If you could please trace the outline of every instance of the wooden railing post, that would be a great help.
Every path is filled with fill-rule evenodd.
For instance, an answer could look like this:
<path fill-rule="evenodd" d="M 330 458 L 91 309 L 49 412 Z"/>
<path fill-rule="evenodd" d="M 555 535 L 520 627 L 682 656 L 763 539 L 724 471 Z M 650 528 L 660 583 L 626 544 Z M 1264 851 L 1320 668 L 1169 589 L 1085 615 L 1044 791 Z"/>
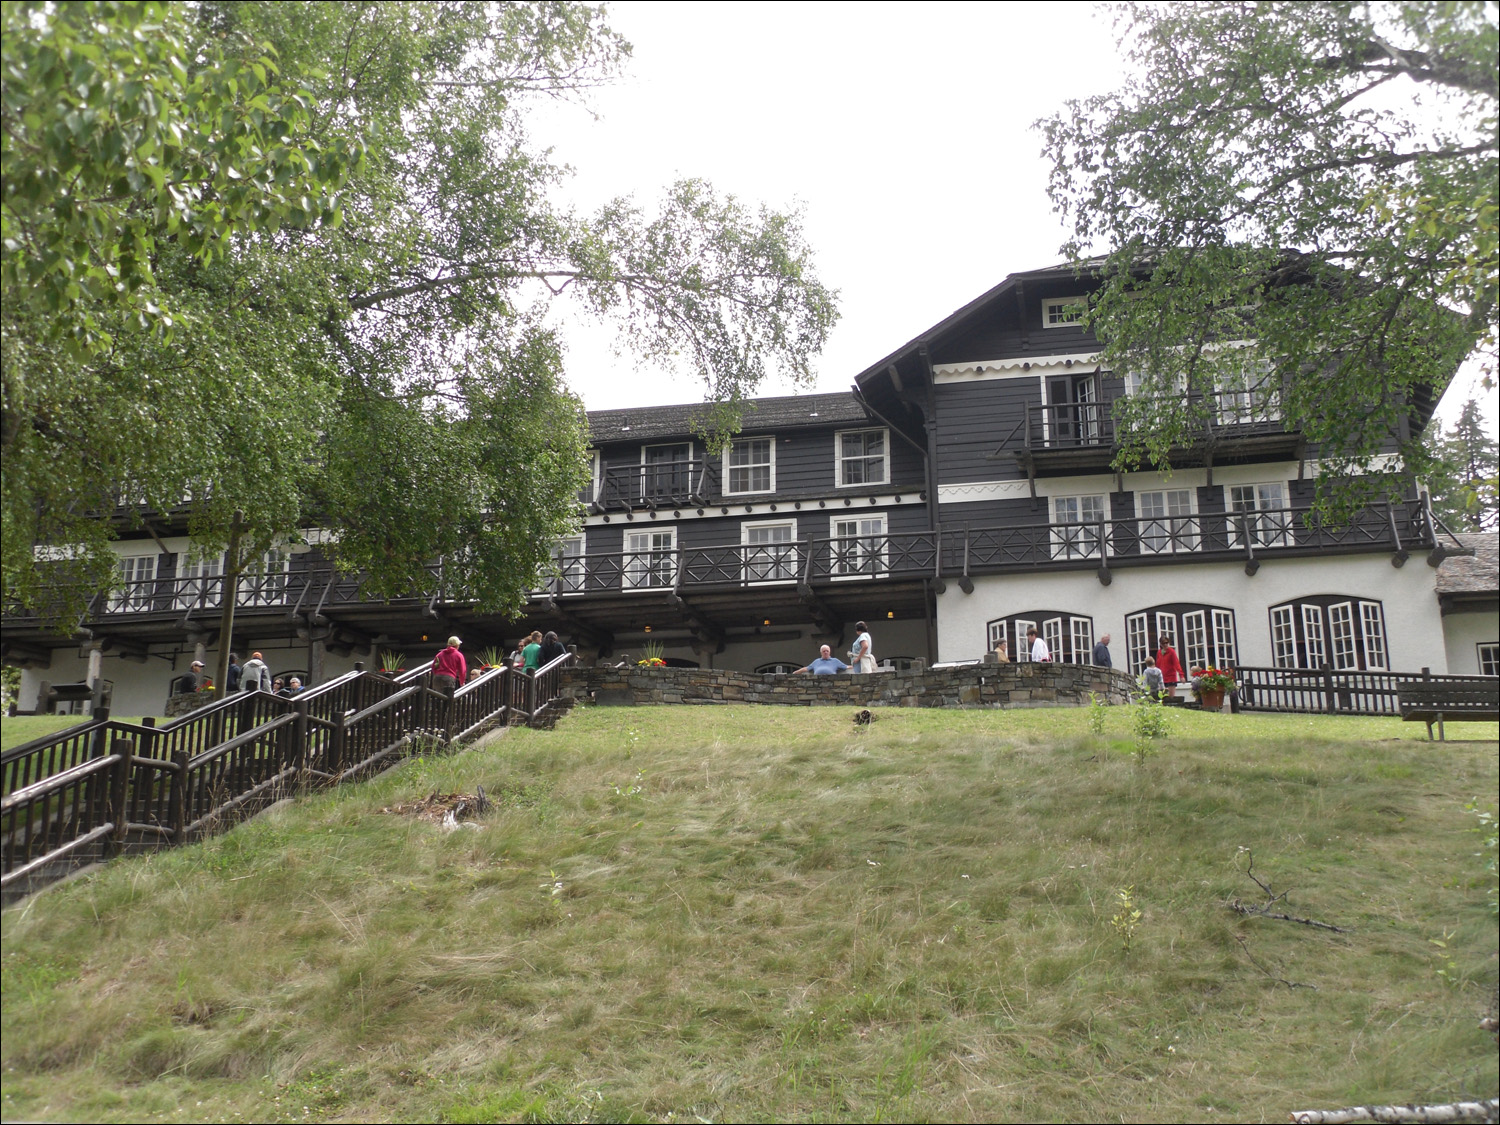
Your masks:
<path fill-rule="evenodd" d="M 455 687 L 453 691 L 443 693 L 446 697 L 444 708 L 444 726 L 445 742 L 451 746 L 455 738 L 457 704 Z"/>
<path fill-rule="evenodd" d="M 186 791 L 190 757 L 187 751 L 179 749 L 173 752 L 171 761 L 173 768 L 170 774 L 168 816 L 174 844 L 183 844 L 187 821 L 186 810 L 187 806 Z"/>
<path fill-rule="evenodd" d="M 1331 665 L 1325 664 L 1323 668 L 1323 678 L 1325 698 L 1325 712 L 1331 715 L 1337 713 L 1333 676 Z"/>
<path fill-rule="evenodd" d="M 294 783 L 300 787 L 305 780 L 309 754 L 309 738 L 310 730 L 308 718 L 308 705 L 306 700 L 294 700 L 294 710 L 297 717 L 292 726 L 294 742 L 293 753 Z"/>
<path fill-rule="evenodd" d="M 112 766 L 110 780 L 110 818 L 113 822 L 114 830 L 109 840 L 108 851 L 117 856 L 125 847 L 128 828 L 127 804 L 130 775 L 136 743 L 131 739 L 117 738 L 112 741 L 110 752 L 119 756 L 119 760 Z"/>

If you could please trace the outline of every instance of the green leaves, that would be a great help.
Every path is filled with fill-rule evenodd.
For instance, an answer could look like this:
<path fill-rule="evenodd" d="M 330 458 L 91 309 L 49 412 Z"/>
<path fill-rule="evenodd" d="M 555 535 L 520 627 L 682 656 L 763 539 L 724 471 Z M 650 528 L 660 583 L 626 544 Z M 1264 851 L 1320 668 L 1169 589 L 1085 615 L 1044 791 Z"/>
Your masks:
<path fill-rule="evenodd" d="M 1173 405 L 1183 387 L 1212 394 L 1245 378 L 1245 358 L 1229 342 L 1248 339 L 1278 390 L 1288 420 L 1314 443 L 1326 479 L 1352 501 L 1350 476 L 1379 454 L 1396 452 L 1414 469 L 1422 461 L 1411 419 L 1477 347 L 1495 347 L 1497 254 L 1496 27 L 1492 5 L 1435 3 L 1401 5 L 1204 3 L 1177 7 L 1135 6 L 1122 10 L 1123 42 L 1140 73 L 1116 94 L 1072 103 L 1069 112 L 1041 123 L 1053 165 L 1050 189 L 1054 205 L 1073 226 L 1078 261 L 1102 243 L 1107 287 L 1092 318 L 1115 370 L 1139 374 L 1164 401 L 1158 418 L 1136 418 L 1129 432 L 1153 435 L 1131 444 L 1122 463 L 1164 462 L 1168 434 L 1189 424 Z M 1136 402 L 1125 413 L 1151 411 Z"/>

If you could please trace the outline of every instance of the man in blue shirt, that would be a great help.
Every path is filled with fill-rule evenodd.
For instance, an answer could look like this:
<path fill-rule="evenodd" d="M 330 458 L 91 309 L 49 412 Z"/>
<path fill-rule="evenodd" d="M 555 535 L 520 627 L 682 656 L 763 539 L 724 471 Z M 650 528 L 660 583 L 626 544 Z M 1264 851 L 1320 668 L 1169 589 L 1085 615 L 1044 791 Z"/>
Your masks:
<path fill-rule="evenodd" d="M 1104 634 L 1095 645 L 1093 651 L 1093 665 L 1108 668 L 1112 667 L 1112 660 L 1108 646 L 1111 639 L 1110 634 Z"/>
<path fill-rule="evenodd" d="M 847 671 L 850 667 L 839 659 L 832 657 L 830 645 L 824 644 L 820 650 L 820 657 L 804 667 L 796 670 L 793 674 L 831 675 Z"/>

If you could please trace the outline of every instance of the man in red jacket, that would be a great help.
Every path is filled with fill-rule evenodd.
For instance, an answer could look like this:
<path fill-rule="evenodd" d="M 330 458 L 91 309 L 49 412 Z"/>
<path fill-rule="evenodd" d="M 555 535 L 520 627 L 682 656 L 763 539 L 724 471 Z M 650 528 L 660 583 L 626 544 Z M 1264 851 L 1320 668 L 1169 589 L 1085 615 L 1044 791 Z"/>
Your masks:
<path fill-rule="evenodd" d="M 432 665 L 434 685 L 437 689 L 451 695 L 459 684 L 466 682 L 467 674 L 466 660 L 460 651 L 461 640 L 458 636 L 449 636 L 447 645 L 435 658 Z"/>
<path fill-rule="evenodd" d="M 1169 698 L 1175 696 L 1176 687 L 1183 677 L 1183 670 L 1177 654 L 1173 648 L 1171 636 L 1162 635 L 1159 642 L 1160 648 L 1156 658 L 1157 666 L 1162 674 L 1166 694 Z"/>

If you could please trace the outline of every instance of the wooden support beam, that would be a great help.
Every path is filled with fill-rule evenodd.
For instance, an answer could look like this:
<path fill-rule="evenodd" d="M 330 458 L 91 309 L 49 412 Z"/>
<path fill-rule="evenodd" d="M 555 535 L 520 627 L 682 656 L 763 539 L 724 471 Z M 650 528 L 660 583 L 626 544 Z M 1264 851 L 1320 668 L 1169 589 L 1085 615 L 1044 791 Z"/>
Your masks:
<path fill-rule="evenodd" d="M 674 591 L 669 591 L 666 596 L 668 602 L 685 620 L 696 639 L 706 645 L 714 645 L 716 652 L 723 652 L 725 637 L 724 629 L 709 618 Z"/>
<path fill-rule="evenodd" d="M 841 618 L 805 581 L 798 585 L 799 598 L 810 613 L 816 626 L 821 633 L 828 636 L 837 636 L 842 641 L 844 630 L 844 624 Z"/>

